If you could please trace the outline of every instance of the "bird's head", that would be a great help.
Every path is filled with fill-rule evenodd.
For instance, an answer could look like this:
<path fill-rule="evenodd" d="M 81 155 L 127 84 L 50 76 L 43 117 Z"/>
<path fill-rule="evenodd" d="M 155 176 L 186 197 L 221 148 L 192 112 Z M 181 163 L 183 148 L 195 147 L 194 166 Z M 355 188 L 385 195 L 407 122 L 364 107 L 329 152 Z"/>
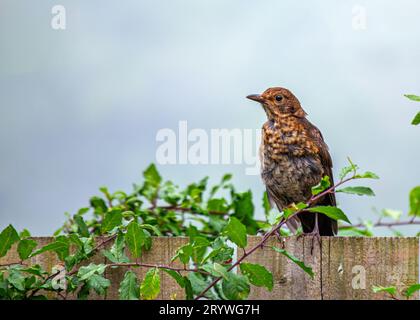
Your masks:
<path fill-rule="evenodd" d="M 252 94 L 247 96 L 247 98 L 258 102 L 262 105 L 267 115 L 268 119 L 273 120 L 287 116 L 304 117 L 306 114 L 302 108 L 298 99 L 287 89 L 279 87 L 274 87 L 266 90 L 261 94 Z"/>

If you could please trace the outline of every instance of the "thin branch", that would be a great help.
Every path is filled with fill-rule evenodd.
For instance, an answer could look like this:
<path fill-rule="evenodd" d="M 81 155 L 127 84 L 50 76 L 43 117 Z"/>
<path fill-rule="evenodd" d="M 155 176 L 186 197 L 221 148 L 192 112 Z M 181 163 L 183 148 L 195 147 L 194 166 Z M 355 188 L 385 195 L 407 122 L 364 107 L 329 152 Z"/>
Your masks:
<path fill-rule="evenodd" d="M 420 225 L 420 221 L 416 221 L 413 219 L 409 219 L 411 220 L 401 221 L 387 222 L 383 222 L 380 220 L 373 224 L 373 227 L 388 227 L 388 228 L 396 226 L 418 225 Z M 339 230 L 340 229 L 361 228 L 366 226 L 362 223 L 358 223 L 360 224 L 346 225 L 339 226 Z"/>

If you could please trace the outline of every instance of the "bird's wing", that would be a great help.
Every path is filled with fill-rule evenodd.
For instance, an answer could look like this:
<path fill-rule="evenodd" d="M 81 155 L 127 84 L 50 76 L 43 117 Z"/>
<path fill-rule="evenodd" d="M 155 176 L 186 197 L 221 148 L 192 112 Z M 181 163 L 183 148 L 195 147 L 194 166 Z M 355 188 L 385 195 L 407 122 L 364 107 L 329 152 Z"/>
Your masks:
<path fill-rule="evenodd" d="M 329 176 L 331 184 L 333 186 L 334 182 L 332 170 L 333 165 L 331 155 L 330 157 L 329 149 L 323 138 L 322 134 L 318 128 L 306 119 L 305 118 L 303 123 L 307 130 L 308 134 L 312 137 L 318 148 L 319 152 L 319 156 L 325 172 L 325 174 Z M 331 205 L 336 206 L 335 194 L 331 193 L 330 195 L 329 193 Z"/>

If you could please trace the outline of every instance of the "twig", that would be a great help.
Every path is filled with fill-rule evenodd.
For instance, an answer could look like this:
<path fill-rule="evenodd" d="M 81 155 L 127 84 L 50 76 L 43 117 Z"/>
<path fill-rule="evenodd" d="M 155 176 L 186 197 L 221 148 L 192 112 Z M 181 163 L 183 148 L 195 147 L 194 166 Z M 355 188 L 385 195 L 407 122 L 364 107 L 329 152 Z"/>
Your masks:
<path fill-rule="evenodd" d="M 420 225 L 420 221 L 416 221 L 413 219 L 409 219 L 411 220 L 401 221 L 387 222 L 383 222 L 379 220 L 375 223 L 374 222 L 373 227 L 392 227 L 397 226 L 416 225 Z M 339 226 L 339 230 L 340 229 L 360 228 L 366 226 L 362 223 L 358 223 L 360 224 L 346 225 Z"/>

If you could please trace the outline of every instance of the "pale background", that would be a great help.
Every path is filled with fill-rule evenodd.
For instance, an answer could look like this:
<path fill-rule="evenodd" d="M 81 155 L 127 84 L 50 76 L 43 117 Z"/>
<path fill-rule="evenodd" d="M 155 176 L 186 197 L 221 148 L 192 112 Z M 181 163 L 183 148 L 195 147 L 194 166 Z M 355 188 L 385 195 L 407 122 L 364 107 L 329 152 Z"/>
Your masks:
<path fill-rule="evenodd" d="M 355 223 L 359 217 L 376 219 L 371 207 L 408 210 L 408 191 L 419 183 L 419 129 L 409 124 L 419 106 L 403 97 L 404 93 L 420 93 L 420 43 L 417 38 L 420 27 L 420 1 L 337 1 L 247 1 L 241 0 L 77 1 L 73 0 L 45 1 L 0 0 L 0 230 L 11 222 L 17 229 L 28 228 L 36 235 L 49 235 L 63 223 L 65 210 L 71 213 L 86 205 L 90 196 L 98 194 L 98 186 L 106 185 L 112 190 L 131 190 L 131 182 L 140 181 L 141 171 L 155 159 L 156 133 L 161 128 L 177 129 L 178 120 L 187 120 L 190 128 L 259 128 L 266 117 L 259 107 L 243 98 L 248 94 L 260 92 L 271 85 L 289 87 L 300 99 L 311 120 L 321 129 L 332 153 L 336 173 L 350 155 L 363 169 L 375 171 L 382 179 L 370 184 L 378 195 L 374 198 L 339 195 L 340 205 Z M 176 165 L 158 167 L 165 177 L 183 185 L 209 174 L 216 182 L 224 172 L 233 172 L 235 184 L 242 190 L 252 188 L 258 209 L 263 188 L 259 176 L 245 176 L 245 165 L 204 166 Z M 63 4 L 67 11 L 67 29 L 59 31 L 51 28 L 51 6 Z M 365 6 L 367 15 L 367 30 L 355 30 L 352 26 L 352 10 L 356 4 Z"/>

